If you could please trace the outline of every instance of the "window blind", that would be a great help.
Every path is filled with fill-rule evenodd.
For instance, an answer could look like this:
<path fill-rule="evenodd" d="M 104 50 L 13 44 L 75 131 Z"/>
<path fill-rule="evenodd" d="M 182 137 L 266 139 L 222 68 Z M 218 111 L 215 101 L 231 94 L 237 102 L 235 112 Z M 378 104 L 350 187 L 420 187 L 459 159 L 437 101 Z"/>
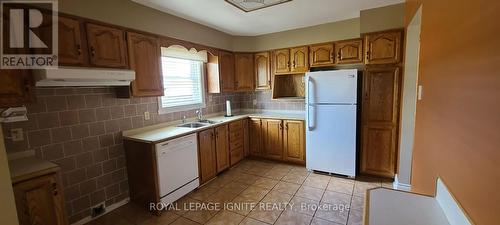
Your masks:
<path fill-rule="evenodd" d="M 202 68 L 203 62 L 200 61 L 176 58 L 166 56 L 162 56 L 162 65 L 164 89 L 164 95 L 161 99 L 161 108 L 172 108 L 193 105 L 199 105 L 203 104 L 202 73 Z"/>

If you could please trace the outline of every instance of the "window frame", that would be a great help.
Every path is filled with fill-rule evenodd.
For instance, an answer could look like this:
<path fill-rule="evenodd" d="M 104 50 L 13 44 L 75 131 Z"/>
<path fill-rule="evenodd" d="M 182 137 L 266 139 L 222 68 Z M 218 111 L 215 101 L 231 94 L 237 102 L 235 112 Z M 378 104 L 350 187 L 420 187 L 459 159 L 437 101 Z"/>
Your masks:
<path fill-rule="evenodd" d="M 162 99 L 160 99 L 164 96 L 161 96 L 157 98 L 158 106 L 158 114 L 165 114 L 179 112 L 198 109 L 202 109 L 206 108 L 206 94 L 205 79 L 206 69 L 205 62 L 199 60 L 201 69 L 200 70 L 200 74 L 201 94 L 202 102 L 197 104 L 191 104 L 178 106 L 170 107 L 162 107 Z M 161 63 L 162 69 L 163 72 L 163 63 Z M 163 73 L 162 74 L 162 78 L 164 78 Z M 168 57 L 166 56 L 160 56 L 163 57 Z M 191 60 L 189 59 L 183 59 L 186 60 Z M 174 57 L 169 57 L 172 58 L 176 58 Z M 192 60 L 190 61 L 194 61 L 196 60 Z"/>

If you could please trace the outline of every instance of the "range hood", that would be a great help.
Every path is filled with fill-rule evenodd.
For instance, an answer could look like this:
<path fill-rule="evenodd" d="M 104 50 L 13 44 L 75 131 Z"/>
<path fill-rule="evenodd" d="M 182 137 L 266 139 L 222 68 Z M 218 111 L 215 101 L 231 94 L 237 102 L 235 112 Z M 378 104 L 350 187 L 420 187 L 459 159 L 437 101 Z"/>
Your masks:
<path fill-rule="evenodd" d="M 60 86 L 64 87 L 79 86 L 130 86 L 131 81 L 135 80 L 135 71 L 131 70 L 117 69 L 85 68 L 62 67 L 58 67 L 60 68 L 37 70 L 35 70 L 34 75 L 37 87 L 55 87 Z"/>

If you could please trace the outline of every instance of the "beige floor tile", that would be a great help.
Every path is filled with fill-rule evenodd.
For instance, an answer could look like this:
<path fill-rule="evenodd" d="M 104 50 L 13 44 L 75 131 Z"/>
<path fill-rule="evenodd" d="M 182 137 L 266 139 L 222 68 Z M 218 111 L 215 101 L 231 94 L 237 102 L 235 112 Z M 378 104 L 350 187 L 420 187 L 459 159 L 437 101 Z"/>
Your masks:
<path fill-rule="evenodd" d="M 200 188 L 195 190 L 188 195 L 190 197 L 197 200 L 203 201 L 207 199 L 209 197 L 216 192 L 220 190 L 221 189 L 217 188 L 206 186 L 204 186 Z"/>
<path fill-rule="evenodd" d="M 271 171 L 267 172 L 261 176 L 268 178 L 277 180 L 281 180 L 285 175 L 287 175 L 288 172 L 280 171 L 269 170 Z"/>
<path fill-rule="evenodd" d="M 289 174 L 303 176 L 307 177 L 310 174 L 312 173 L 308 171 L 304 169 L 305 170 L 299 169 L 301 170 L 297 169 L 291 169 L 289 173 Z"/>
<path fill-rule="evenodd" d="M 308 177 L 307 177 L 303 184 L 303 185 L 312 187 L 322 189 L 326 189 L 326 188 L 328 185 L 329 181 L 329 177 L 316 177 L 311 175 Z"/>
<path fill-rule="evenodd" d="M 307 177 L 307 175 L 299 175 L 288 173 L 290 174 L 285 175 L 281 180 L 287 182 L 298 184 L 302 184 Z"/>
<path fill-rule="evenodd" d="M 313 216 L 304 214 L 296 213 L 292 211 L 284 211 L 280 216 L 276 222 L 275 224 L 278 225 L 309 225 L 312 219 L 312 217 Z"/>
<path fill-rule="evenodd" d="M 222 189 L 208 197 L 206 201 L 203 202 L 212 203 L 217 203 L 221 204 L 232 201 L 238 194 L 238 193 L 229 192 L 224 190 L 225 189 Z"/>
<path fill-rule="evenodd" d="M 338 182 L 349 183 L 353 185 L 354 185 L 355 181 L 355 180 L 344 177 L 335 176 L 331 176 L 330 178 L 330 182 L 335 181 L 333 182 Z"/>
<path fill-rule="evenodd" d="M 165 225 L 173 223 L 176 219 L 177 220 L 180 216 L 172 212 L 164 212 L 159 216 L 154 216 L 151 218 L 141 223 L 138 224 L 140 225 Z M 118 222 L 114 223 L 117 224 L 121 224 Z"/>
<path fill-rule="evenodd" d="M 255 200 L 247 198 L 240 196 L 239 196 L 234 199 L 230 203 L 226 205 L 226 210 L 228 210 L 245 216 L 249 214 L 252 209 L 258 204 L 259 200 Z"/>
<path fill-rule="evenodd" d="M 126 219 L 119 215 L 113 212 L 110 213 L 103 216 L 92 221 L 84 225 L 114 225 L 118 224 L 129 225 L 134 225 L 133 223 L 126 220 Z"/>
<path fill-rule="evenodd" d="M 247 184 L 235 181 L 236 182 L 232 182 L 223 187 L 222 190 L 228 192 L 239 194 L 240 193 L 244 190 L 250 186 Z"/>
<path fill-rule="evenodd" d="M 276 186 L 274 186 L 273 190 L 280 192 L 286 193 L 289 194 L 294 195 L 300 187 L 300 185 L 286 182 L 281 181 L 277 183 Z"/>
<path fill-rule="evenodd" d="M 293 168 L 295 167 L 290 165 L 284 164 L 275 164 L 272 169 L 272 171 L 288 172 L 287 173 L 290 171 L 291 171 L 292 167 Z"/>
<path fill-rule="evenodd" d="M 241 193 L 240 194 L 239 196 L 250 199 L 254 200 L 259 201 L 271 190 L 255 186 L 250 186 Z"/>
<path fill-rule="evenodd" d="M 292 206 L 292 211 L 299 213 L 310 215 L 313 216 L 316 211 L 318 207 L 319 203 L 319 201 L 309 199 L 297 196 L 294 196 L 290 202 Z"/>
<path fill-rule="evenodd" d="M 320 205 L 317 211 L 316 212 L 315 217 L 342 224 L 346 224 L 347 222 L 348 214 L 348 210 L 344 208 L 340 208 L 338 205 L 327 203 L 320 203 Z"/>
<path fill-rule="evenodd" d="M 351 204 L 350 208 L 356 210 L 363 211 L 363 210 L 365 206 L 365 202 L 363 197 L 353 196 L 351 200 Z"/>
<path fill-rule="evenodd" d="M 263 198 L 261 202 L 270 203 L 277 203 L 284 204 L 289 203 L 293 196 L 289 194 L 284 193 L 275 191 L 271 191 Z"/>
<path fill-rule="evenodd" d="M 199 223 L 193 221 L 182 217 L 179 218 L 170 225 L 199 225 Z M 116 225 L 118 225 L 117 223 Z"/>
<path fill-rule="evenodd" d="M 252 210 L 248 216 L 248 217 L 271 224 L 274 224 L 282 212 L 282 210 L 276 209 L 271 209 L 269 210 L 264 207 L 261 207 L 257 206 Z"/>
<path fill-rule="evenodd" d="M 319 201 L 322 197 L 324 192 L 324 190 L 306 186 L 301 186 L 295 195 L 297 196 L 306 198 Z"/>
<path fill-rule="evenodd" d="M 210 225 L 236 225 L 240 223 L 245 217 L 239 214 L 234 213 L 229 211 L 222 210 L 205 224 Z"/>
<path fill-rule="evenodd" d="M 326 220 L 320 218 L 314 217 L 312 220 L 311 225 L 339 225 L 339 223 L 337 223 Z"/>
<path fill-rule="evenodd" d="M 351 209 L 349 212 L 348 222 L 347 225 L 362 225 L 363 221 L 363 211 L 355 210 Z"/>
<path fill-rule="evenodd" d="M 255 175 L 249 174 L 242 174 L 236 181 L 247 184 L 250 184 L 248 185 L 255 183 L 260 177 Z"/>
<path fill-rule="evenodd" d="M 352 183 L 348 182 L 344 182 L 335 180 L 330 180 L 330 181 L 327 187 L 327 190 L 332 191 L 338 192 L 350 195 L 354 194 L 353 193 L 354 185 L 353 181 Z"/>
<path fill-rule="evenodd" d="M 262 188 L 271 189 L 280 181 L 272 179 L 263 177 L 262 177 L 257 180 L 256 181 L 256 182 L 252 185 L 257 186 Z"/>
<path fill-rule="evenodd" d="M 203 224 L 210 220 L 217 212 L 217 210 L 211 210 L 203 208 L 199 208 L 201 209 L 191 209 L 186 212 L 182 217 L 186 218 L 193 221 Z"/>
<path fill-rule="evenodd" d="M 379 182 L 362 182 L 356 181 L 354 187 L 353 194 L 357 196 L 363 197 L 366 195 L 366 191 L 369 189 L 380 187 L 381 187 L 381 183 Z"/>
<path fill-rule="evenodd" d="M 250 169 L 246 171 L 246 173 L 256 175 L 261 175 L 266 173 L 270 171 L 272 169 L 269 167 L 259 166 L 261 167 L 256 167 L 250 168 Z"/>
<path fill-rule="evenodd" d="M 342 205 L 346 207 L 349 207 L 350 205 L 351 195 L 344 194 L 342 193 L 329 191 L 325 191 L 325 192 L 321 201 L 324 202 L 333 204 Z"/>
<path fill-rule="evenodd" d="M 115 213 L 119 216 L 134 224 L 138 224 L 143 222 L 149 219 L 154 215 L 147 211 L 148 209 L 142 207 L 133 203 L 129 203 L 113 211 L 113 213 Z"/>
<path fill-rule="evenodd" d="M 239 224 L 242 225 L 268 225 L 268 223 L 265 223 L 261 221 L 256 220 L 248 217 L 247 217 Z"/>
<path fill-rule="evenodd" d="M 182 215 L 186 213 L 188 208 L 190 204 L 201 203 L 201 201 L 186 196 L 184 197 L 183 197 L 174 203 L 176 209 L 171 211 L 175 213 L 175 214 Z"/>
<path fill-rule="evenodd" d="M 219 189 L 232 182 L 233 181 L 229 178 L 225 178 L 227 177 L 221 178 L 218 177 L 212 180 L 203 187 L 215 188 L 219 188 Z"/>

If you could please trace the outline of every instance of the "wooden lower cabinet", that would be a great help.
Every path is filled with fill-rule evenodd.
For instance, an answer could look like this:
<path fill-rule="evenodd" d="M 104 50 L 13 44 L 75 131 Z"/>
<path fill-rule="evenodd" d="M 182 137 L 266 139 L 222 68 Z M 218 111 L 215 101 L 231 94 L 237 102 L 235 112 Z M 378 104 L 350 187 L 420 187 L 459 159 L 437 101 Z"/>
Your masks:
<path fill-rule="evenodd" d="M 0 108 L 5 107 L 18 106 L 35 101 L 34 88 L 34 83 L 33 79 L 31 75 L 31 70 L 19 70 L 10 69 L 6 70 L 0 70 Z"/>
<path fill-rule="evenodd" d="M 63 190 L 62 192 L 60 184 L 58 181 L 58 172 L 45 175 L 16 183 L 13 186 L 17 212 L 20 225 L 63 225 L 67 224 L 64 207 Z"/>
<path fill-rule="evenodd" d="M 290 162 L 300 163 L 301 164 L 305 164 L 305 134 L 304 121 L 286 120 L 285 119 L 284 123 L 285 128 L 283 134 L 283 160 Z"/>
<path fill-rule="evenodd" d="M 262 120 L 258 118 L 251 118 L 249 121 L 249 154 L 252 156 L 261 156 L 262 152 Z"/>
<path fill-rule="evenodd" d="M 204 131 L 203 131 L 198 134 L 199 155 L 200 171 L 200 183 L 202 184 L 214 178 L 217 174 L 217 161 L 216 146 L 214 134 L 214 129 L 209 129 Z"/>
<path fill-rule="evenodd" d="M 367 125 L 363 127 L 363 145 L 361 169 L 362 173 L 386 177 L 392 177 L 395 175 L 396 155 L 396 147 L 397 139 L 396 128 L 392 126 L 376 125 Z"/>
<path fill-rule="evenodd" d="M 283 156 L 283 131 L 282 133 L 283 127 L 283 121 L 276 119 L 262 119 L 262 129 L 264 154 L 263 156 L 270 159 L 282 160 Z"/>
<path fill-rule="evenodd" d="M 240 121 L 231 122 L 229 125 L 229 140 L 230 158 L 231 166 L 235 165 L 236 164 L 241 161 L 244 157 L 245 138 L 244 135 L 245 134 L 243 120 L 238 120 Z"/>
<path fill-rule="evenodd" d="M 229 140 L 228 133 L 228 125 L 225 125 L 214 128 L 215 132 L 216 149 L 217 173 L 218 173 L 230 167 L 230 158 L 229 149 L 228 138 Z"/>

